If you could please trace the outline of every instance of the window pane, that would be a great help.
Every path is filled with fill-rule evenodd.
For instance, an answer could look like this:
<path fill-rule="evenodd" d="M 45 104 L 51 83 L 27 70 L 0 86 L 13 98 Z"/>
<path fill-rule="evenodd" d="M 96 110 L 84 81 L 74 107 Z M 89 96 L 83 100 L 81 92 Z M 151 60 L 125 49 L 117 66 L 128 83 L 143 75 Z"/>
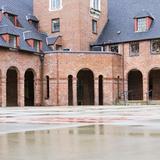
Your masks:
<path fill-rule="evenodd" d="M 16 42 L 17 44 L 16 38 L 17 37 L 13 35 L 9 35 L 9 44 L 14 48 L 16 48 Z"/>
<path fill-rule="evenodd" d="M 97 21 L 93 20 L 92 21 L 92 31 L 93 33 L 97 33 Z"/>
<path fill-rule="evenodd" d="M 152 53 L 158 53 L 159 55 L 160 51 L 160 40 L 152 40 L 151 43 L 151 47 Z"/>
<path fill-rule="evenodd" d="M 53 19 L 52 22 L 52 32 L 59 32 L 60 30 L 60 19 Z"/>
<path fill-rule="evenodd" d="M 130 54 L 131 56 L 138 55 L 139 55 L 139 42 L 133 42 L 131 43 L 130 44 Z"/>
<path fill-rule="evenodd" d="M 141 18 L 139 19 L 138 20 L 138 30 L 139 32 L 143 32 L 147 30 L 146 18 Z"/>
<path fill-rule="evenodd" d="M 118 53 L 118 45 L 110 45 L 109 47 L 109 51 Z"/>
<path fill-rule="evenodd" d="M 60 0 L 51 0 L 51 8 L 54 10 L 60 9 Z"/>
<path fill-rule="evenodd" d="M 98 10 L 100 10 L 100 5 L 99 7 L 100 1 L 101 0 L 94 0 L 92 1 L 93 5 L 92 3 L 93 9 Z"/>

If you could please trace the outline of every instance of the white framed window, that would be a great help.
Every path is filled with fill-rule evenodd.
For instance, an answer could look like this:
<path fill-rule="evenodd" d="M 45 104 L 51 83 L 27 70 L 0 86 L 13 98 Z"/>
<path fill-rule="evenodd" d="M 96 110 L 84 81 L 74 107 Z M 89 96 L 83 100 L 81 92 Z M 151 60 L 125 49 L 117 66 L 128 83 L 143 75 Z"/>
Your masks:
<path fill-rule="evenodd" d="M 143 32 L 147 31 L 147 23 L 146 18 L 139 18 L 138 21 L 137 31 L 139 32 Z"/>
<path fill-rule="evenodd" d="M 90 7 L 95 10 L 100 11 L 101 9 L 101 0 L 90 0 Z"/>
<path fill-rule="evenodd" d="M 62 0 L 49 0 L 49 9 L 50 11 L 54 11 L 62 9 Z"/>

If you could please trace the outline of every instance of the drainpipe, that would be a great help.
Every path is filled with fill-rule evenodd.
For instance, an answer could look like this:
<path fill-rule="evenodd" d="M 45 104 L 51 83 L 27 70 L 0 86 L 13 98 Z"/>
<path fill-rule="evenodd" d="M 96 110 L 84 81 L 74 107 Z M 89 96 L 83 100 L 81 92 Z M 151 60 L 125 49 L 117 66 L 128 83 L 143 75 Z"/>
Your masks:
<path fill-rule="evenodd" d="M 57 65 L 55 66 L 57 66 L 56 71 L 57 69 L 57 89 L 56 87 L 57 91 L 57 106 L 59 106 L 59 55 L 57 51 L 56 57 L 56 61 Z"/>
<path fill-rule="evenodd" d="M 39 82 L 41 82 L 40 86 L 42 87 L 40 89 L 41 93 L 41 106 L 44 106 L 44 91 L 43 87 L 44 75 L 44 54 L 42 53 L 41 52 L 40 57 L 39 55 L 41 65 L 40 66 L 40 77 L 41 81 Z"/>
<path fill-rule="evenodd" d="M 124 95 L 125 91 L 125 78 L 124 65 L 124 43 L 122 43 L 122 69 L 123 83 L 123 93 Z M 125 96 L 123 95 L 123 100 L 124 102 L 125 100 Z"/>

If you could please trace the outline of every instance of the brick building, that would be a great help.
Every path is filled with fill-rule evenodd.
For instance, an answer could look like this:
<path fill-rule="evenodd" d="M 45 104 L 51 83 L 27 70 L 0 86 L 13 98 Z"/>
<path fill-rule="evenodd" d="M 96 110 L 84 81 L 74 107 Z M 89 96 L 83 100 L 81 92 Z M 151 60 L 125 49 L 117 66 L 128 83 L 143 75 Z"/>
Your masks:
<path fill-rule="evenodd" d="M 55 106 L 78 105 L 98 105 L 117 104 L 127 100 L 132 103 L 158 103 L 160 99 L 160 86 L 159 82 L 160 78 L 159 58 L 160 48 L 160 31 L 157 29 L 160 24 L 159 20 L 160 14 L 158 11 L 158 0 L 154 0 L 154 4 L 151 0 L 141 0 L 107 0 L 26 0 L 0 0 L 0 104 L 2 107 L 9 106 Z"/>

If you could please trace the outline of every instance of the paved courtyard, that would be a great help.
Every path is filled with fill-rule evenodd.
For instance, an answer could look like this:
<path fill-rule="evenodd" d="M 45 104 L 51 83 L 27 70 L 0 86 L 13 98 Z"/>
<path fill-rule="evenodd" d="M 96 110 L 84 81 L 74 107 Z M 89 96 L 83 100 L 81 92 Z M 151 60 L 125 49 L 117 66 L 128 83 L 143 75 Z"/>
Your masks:
<path fill-rule="evenodd" d="M 89 125 L 93 125 L 98 124 L 98 125 L 105 124 L 103 125 L 128 126 L 134 126 L 138 127 L 145 128 L 160 130 L 160 106 L 102 106 L 96 106 L 90 107 L 84 106 L 82 107 L 38 107 L 18 108 L 12 107 L 14 108 L 0 108 L 0 134 L 19 132 L 28 131 L 43 130 L 52 129 L 65 128 Z"/>

